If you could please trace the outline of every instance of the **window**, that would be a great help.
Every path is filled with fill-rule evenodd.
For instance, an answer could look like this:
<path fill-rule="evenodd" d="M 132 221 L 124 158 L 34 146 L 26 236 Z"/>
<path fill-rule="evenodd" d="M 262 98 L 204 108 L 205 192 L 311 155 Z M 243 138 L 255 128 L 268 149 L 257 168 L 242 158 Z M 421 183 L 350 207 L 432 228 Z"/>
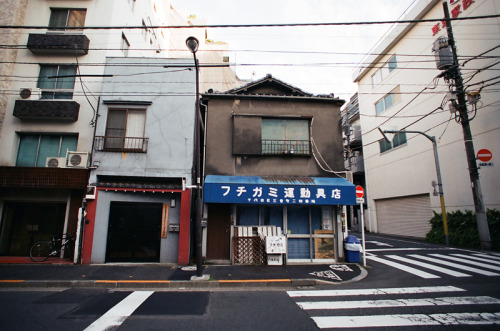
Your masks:
<path fill-rule="evenodd" d="M 41 99 L 72 99 L 75 81 L 76 70 L 76 66 L 70 65 L 41 65 L 38 80 L 37 87 L 42 89 Z"/>
<path fill-rule="evenodd" d="M 127 57 L 130 48 L 130 44 L 124 34 L 125 33 L 122 33 L 122 37 L 120 49 L 121 49 L 125 57 Z"/>
<path fill-rule="evenodd" d="M 106 133 L 104 139 L 104 150 L 108 151 L 131 152 L 145 152 L 147 140 L 144 136 L 146 113 L 146 109 L 109 109 L 106 128 Z"/>
<path fill-rule="evenodd" d="M 262 119 L 262 154 L 266 154 L 279 155 L 283 154 L 290 155 L 310 155 L 309 122 L 308 120 L 296 119 Z"/>
<path fill-rule="evenodd" d="M 391 72 L 397 68 L 397 62 L 396 55 L 392 56 L 388 62 L 387 62 L 379 69 L 372 75 L 372 84 L 373 86 L 377 85 L 388 76 Z"/>
<path fill-rule="evenodd" d="M 380 152 L 382 153 L 390 150 L 393 148 L 406 144 L 407 140 L 405 132 L 402 132 L 395 134 L 392 140 L 392 142 L 388 142 L 384 139 L 380 140 L 379 142 L 380 148 Z"/>
<path fill-rule="evenodd" d="M 70 9 L 52 8 L 49 23 L 49 30 L 66 30 L 67 27 L 84 27 L 85 20 L 86 14 L 86 9 Z M 74 29 L 69 30 L 73 31 Z"/>
<path fill-rule="evenodd" d="M 20 139 L 18 153 L 16 162 L 16 166 L 25 167 L 45 167 L 46 159 L 49 157 L 65 157 L 68 150 L 69 151 L 76 151 L 78 137 L 75 135 L 61 135 L 27 134 L 21 134 Z"/>
<path fill-rule="evenodd" d="M 400 87 L 398 86 L 389 93 L 375 103 L 375 108 L 377 116 L 395 104 L 400 101 Z"/>

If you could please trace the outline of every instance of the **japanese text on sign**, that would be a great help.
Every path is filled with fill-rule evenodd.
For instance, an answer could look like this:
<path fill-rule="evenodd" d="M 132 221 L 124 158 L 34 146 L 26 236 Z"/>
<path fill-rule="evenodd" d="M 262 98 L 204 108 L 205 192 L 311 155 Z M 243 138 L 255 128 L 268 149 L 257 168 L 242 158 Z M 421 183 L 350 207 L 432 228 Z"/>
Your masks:
<path fill-rule="evenodd" d="M 267 236 L 266 239 L 266 253 L 269 254 L 282 254 L 286 253 L 286 249 L 285 238 L 284 236 Z"/>

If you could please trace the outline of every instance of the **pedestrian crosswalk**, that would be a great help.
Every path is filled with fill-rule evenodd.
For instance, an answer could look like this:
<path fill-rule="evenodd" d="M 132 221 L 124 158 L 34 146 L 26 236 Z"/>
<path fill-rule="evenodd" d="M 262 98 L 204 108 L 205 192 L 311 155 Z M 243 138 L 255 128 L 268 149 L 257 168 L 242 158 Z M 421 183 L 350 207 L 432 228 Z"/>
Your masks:
<path fill-rule="evenodd" d="M 496 277 L 500 276 L 500 257 L 495 255 L 479 254 L 481 253 L 467 255 L 459 253 L 455 254 L 439 254 L 435 253 L 425 254 L 415 254 L 411 254 L 401 255 L 389 254 L 377 256 L 371 254 L 366 256 L 367 260 L 381 263 L 412 274 L 425 279 L 436 279 L 441 278 L 445 275 L 456 277 L 473 277 L 479 275 L 491 277 Z"/>
<path fill-rule="evenodd" d="M 287 291 L 288 295 L 292 298 L 299 307 L 306 311 L 319 328 L 347 328 L 413 326 L 483 325 L 500 325 L 500 299 L 488 296 L 470 296 L 465 289 L 452 286 L 436 286 L 434 287 L 384 288 L 366 289 L 340 290 Z"/>

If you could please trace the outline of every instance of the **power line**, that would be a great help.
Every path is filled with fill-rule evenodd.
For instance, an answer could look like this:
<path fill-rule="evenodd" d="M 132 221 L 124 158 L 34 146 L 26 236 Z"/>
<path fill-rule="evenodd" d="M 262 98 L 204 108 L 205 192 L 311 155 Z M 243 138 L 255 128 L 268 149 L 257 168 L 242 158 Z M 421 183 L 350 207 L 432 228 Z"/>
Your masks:
<path fill-rule="evenodd" d="M 340 22 L 306 23 L 281 23 L 259 24 L 231 24 L 199 25 L 164 25 L 148 26 L 149 29 L 198 29 L 221 28 L 264 28 L 287 27 L 310 27 L 333 26 L 366 25 L 393 24 L 409 24 L 431 22 L 442 22 L 443 18 L 438 18 L 434 19 L 402 20 L 374 21 Z M 10 25 L 0 25 L 0 29 L 50 29 L 79 30 L 108 30 L 119 29 L 134 30 L 138 29 L 142 30 L 146 27 L 142 25 L 138 26 L 88 26 L 80 27 L 58 26 L 48 27 L 50 26 Z M 483 15 L 481 16 L 475 16 L 451 18 L 450 21 L 464 21 L 486 19 L 495 18 L 499 18 L 500 15 Z"/>

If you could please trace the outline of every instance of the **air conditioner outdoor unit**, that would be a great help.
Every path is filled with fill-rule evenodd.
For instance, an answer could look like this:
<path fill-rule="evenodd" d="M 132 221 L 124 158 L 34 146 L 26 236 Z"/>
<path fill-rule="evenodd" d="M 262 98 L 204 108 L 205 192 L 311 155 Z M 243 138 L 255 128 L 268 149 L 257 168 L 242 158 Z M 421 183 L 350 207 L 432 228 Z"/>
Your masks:
<path fill-rule="evenodd" d="M 41 99 L 41 95 L 42 91 L 40 88 L 21 88 L 20 91 L 19 95 L 21 99 L 28 100 L 37 100 Z"/>
<path fill-rule="evenodd" d="M 66 166 L 69 168 L 87 168 L 88 166 L 88 161 L 89 157 L 88 152 L 69 151 L 67 154 Z"/>
<path fill-rule="evenodd" d="M 45 165 L 46 167 L 57 168 L 62 168 L 66 167 L 66 158 L 64 157 L 48 157 L 47 156 Z"/>

